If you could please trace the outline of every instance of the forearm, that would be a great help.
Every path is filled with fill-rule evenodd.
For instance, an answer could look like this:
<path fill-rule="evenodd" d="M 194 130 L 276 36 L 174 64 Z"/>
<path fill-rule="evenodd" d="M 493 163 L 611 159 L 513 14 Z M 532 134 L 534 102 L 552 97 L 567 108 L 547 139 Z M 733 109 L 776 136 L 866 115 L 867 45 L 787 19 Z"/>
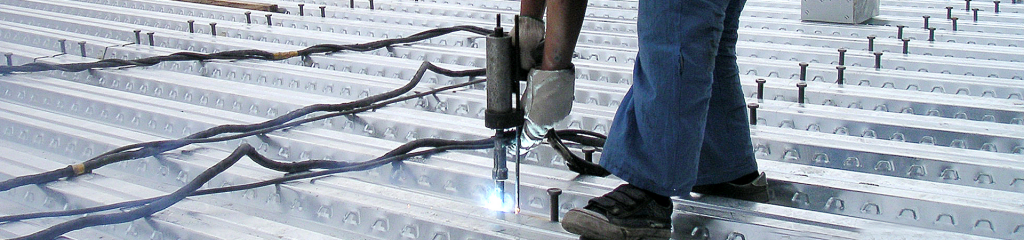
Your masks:
<path fill-rule="evenodd" d="M 548 13 L 544 46 L 543 58 L 539 68 L 545 70 L 557 70 L 570 68 L 572 65 L 571 61 L 573 54 L 580 32 L 585 14 L 587 4 L 587 0 L 547 0 Z M 524 0 L 524 5 L 531 0 Z"/>
<path fill-rule="evenodd" d="M 521 7 L 520 16 L 529 17 L 540 20 L 542 20 L 546 7 L 546 0 L 521 0 Z"/>

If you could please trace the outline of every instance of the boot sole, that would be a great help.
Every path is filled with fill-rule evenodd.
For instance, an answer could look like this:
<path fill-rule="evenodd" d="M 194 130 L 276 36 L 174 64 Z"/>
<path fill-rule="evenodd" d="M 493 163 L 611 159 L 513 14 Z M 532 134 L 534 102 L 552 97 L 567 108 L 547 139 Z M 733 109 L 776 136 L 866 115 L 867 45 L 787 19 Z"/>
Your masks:
<path fill-rule="evenodd" d="M 618 226 L 611 223 L 599 214 L 585 209 L 573 209 L 566 213 L 562 221 L 563 228 L 569 232 L 576 234 L 581 235 L 581 239 L 608 240 L 628 240 L 651 239 L 669 239 L 671 236 L 671 230 L 658 228 L 633 228 Z"/>

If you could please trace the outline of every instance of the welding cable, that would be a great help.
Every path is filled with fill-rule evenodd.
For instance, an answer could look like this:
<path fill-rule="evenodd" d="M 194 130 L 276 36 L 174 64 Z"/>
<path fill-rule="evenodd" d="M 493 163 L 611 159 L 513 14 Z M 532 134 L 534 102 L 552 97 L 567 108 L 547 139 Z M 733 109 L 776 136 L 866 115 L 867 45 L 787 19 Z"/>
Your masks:
<path fill-rule="evenodd" d="M 165 140 L 157 142 L 167 142 L 180 141 L 186 144 L 190 144 L 216 142 L 231 140 L 256 135 L 263 134 L 278 130 L 297 126 L 307 123 L 345 115 L 349 115 L 381 108 L 382 107 L 394 103 L 436 94 L 436 93 L 481 83 L 487 80 L 481 79 L 459 84 L 451 85 L 429 91 L 419 93 L 376 103 L 365 107 L 339 112 L 322 115 L 291 122 L 284 124 L 252 131 L 227 136 L 198 139 Z M 286 167 L 278 167 L 272 163 L 265 164 L 258 162 L 265 167 L 279 171 L 286 172 L 298 172 L 310 170 L 309 168 L 296 166 Z M 315 167 L 318 163 L 307 163 L 310 167 Z M 163 143 L 152 142 L 159 145 Z"/>
<path fill-rule="evenodd" d="M 476 69 L 460 71 L 455 71 L 442 68 L 428 62 L 424 62 L 409 82 L 403 86 L 397 89 L 351 102 L 338 104 L 316 104 L 297 109 L 276 118 L 256 124 L 238 125 L 221 125 L 189 135 L 179 140 L 208 138 L 222 134 L 255 131 L 280 125 L 316 112 L 343 112 L 361 108 L 366 109 L 361 111 L 377 109 L 387 104 L 375 105 L 373 104 L 395 98 L 412 90 L 421 80 L 427 70 L 451 77 L 468 77 L 484 75 L 484 69 Z M 102 159 L 103 156 L 138 148 L 141 157 L 153 156 L 143 149 L 156 148 L 159 153 L 179 148 L 188 144 L 188 141 L 178 141 L 172 140 L 146 143 L 134 144 L 114 149 L 97 157 L 94 165 L 86 163 L 86 170 L 91 170 L 104 165 L 119 161 L 118 159 Z M 372 105 L 374 108 L 365 108 Z"/>
<path fill-rule="evenodd" d="M 354 51 L 361 52 L 370 51 L 398 44 L 412 43 L 455 32 L 462 31 L 483 35 L 489 35 L 494 31 L 475 26 L 452 26 L 454 27 L 437 28 L 424 31 L 406 37 L 380 40 L 366 43 L 341 45 L 335 44 L 322 44 L 311 46 L 301 50 L 284 52 L 272 52 L 254 49 L 242 50 L 233 50 L 207 54 L 191 52 L 181 52 L 168 55 L 150 57 L 132 60 L 116 59 L 105 59 L 94 62 L 84 63 L 53 64 L 37 62 L 16 66 L 0 66 L 0 74 L 36 72 L 55 70 L 69 72 L 77 72 L 91 69 L 100 68 L 143 66 L 150 66 L 164 62 L 175 61 L 239 60 L 249 59 L 266 60 L 282 60 L 297 56 L 308 56 L 312 54 L 345 51 Z"/>
<path fill-rule="evenodd" d="M 54 239 L 65 233 L 89 227 L 129 222 L 141 218 L 146 217 L 163 210 L 189 196 L 196 196 L 250 189 L 282 183 L 289 181 L 345 172 L 365 170 L 419 156 L 426 156 L 452 150 L 486 149 L 492 147 L 494 138 L 469 141 L 462 141 L 438 139 L 420 139 L 404 144 L 382 156 L 366 162 L 353 163 L 336 161 L 336 167 L 327 170 L 288 175 L 283 177 L 247 184 L 203 190 L 197 191 L 202 185 L 234 164 L 244 156 L 253 157 L 263 157 L 248 144 L 242 144 L 229 156 L 203 172 L 183 187 L 168 195 L 152 198 L 119 203 L 84 209 L 56 212 L 29 214 L 5 217 L 1 222 L 25 220 L 35 218 L 63 216 L 91 213 L 119 208 L 139 207 L 126 212 L 98 215 L 90 215 L 55 225 L 41 231 L 15 239 Z M 424 147 L 434 147 L 430 149 L 413 152 L 411 151 Z"/>
<path fill-rule="evenodd" d="M 452 77 L 471 77 L 485 75 L 485 69 L 475 69 L 459 71 L 455 71 L 442 68 L 428 62 L 424 62 L 419 68 L 410 81 L 401 87 L 390 91 L 347 103 L 335 104 L 316 104 L 297 109 L 276 118 L 256 124 L 236 125 L 224 125 L 218 126 L 186 136 L 182 139 L 196 139 L 212 137 L 223 133 L 242 132 L 252 131 L 282 124 L 315 112 L 334 112 L 345 111 L 372 105 L 375 103 L 394 98 L 411 91 L 421 80 L 427 70 L 447 76 Z M 155 142 L 153 143 L 142 143 L 129 145 L 108 151 L 108 152 L 99 156 L 133 149 L 147 147 L 157 147 L 168 144 L 174 148 L 181 147 L 167 142 Z"/>
<path fill-rule="evenodd" d="M 611 173 L 596 163 L 589 162 L 573 154 L 563 142 L 559 136 L 558 132 L 554 130 L 550 130 L 546 135 L 548 142 L 562 158 L 566 160 L 566 164 L 569 170 L 576 172 L 583 175 L 589 175 L 603 177 L 610 175 Z M 581 132 L 575 132 L 578 134 Z"/>
<path fill-rule="evenodd" d="M 414 157 L 421 157 L 451 150 L 466 150 L 485 149 L 493 147 L 492 139 L 488 139 L 473 141 L 458 141 L 438 139 L 420 139 L 403 145 L 374 160 L 345 166 L 341 163 L 334 164 L 339 167 L 321 171 L 301 173 L 253 183 L 209 189 L 199 190 L 188 196 L 197 196 L 245 190 L 296 180 L 316 177 L 344 172 L 369 169 L 378 166 Z M 6 222 L 19 221 L 42 218 L 69 216 L 94 213 L 113 209 L 137 207 L 157 200 L 166 196 L 156 197 L 87 208 L 59 211 L 23 214 L 19 215 L 0 216 L 0 223 Z M 410 151 L 422 147 L 434 147 L 430 149 L 414 152 Z M 313 161 L 324 161 L 322 160 L 309 160 Z"/>
<path fill-rule="evenodd" d="M 242 158 L 248 152 L 254 150 L 249 144 L 244 144 L 238 148 L 228 157 L 196 176 L 192 181 L 165 197 L 156 200 L 143 206 L 124 213 L 119 213 L 87 216 L 58 224 L 38 232 L 25 236 L 13 239 L 54 239 L 65 233 L 87 227 L 128 222 L 143 217 L 148 216 L 164 209 L 181 200 L 202 186 L 216 175 L 222 172 Z"/>
<path fill-rule="evenodd" d="M 557 130 L 556 132 L 559 138 L 566 141 L 575 142 L 585 146 L 600 148 L 604 146 L 607 136 L 596 132 L 583 130 L 571 129 L 567 129 L 565 130 Z"/>
<path fill-rule="evenodd" d="M 112 150 L 81 163 L 51 171 L 33 175 L 21 176 L 0 182 L 0 192 L 25 185 L 40 184 L 56 181 L 61 178 L 77 176 L 109 164 L 127 160 L 149 157 L 188 145 L 191 141 L 202 142 L 188 139 L 199 139 L 212 137 L 225 133 L 250 132 L 254 131 L 265 133 L 270 131 L 259 131 L 264 129 L 273 128 L 312 113 L 322 111 L 343 112 L 358 109 L 363 109 L 352 113 L 376 109 L 382 107 L 387 104 L 374 105 L 374 103 L 385 101 L 409 92 L 419 83 L 427 70 L 453 77 L 478 76 L 484 74 L 485 69 L 476 69 L 460 71 L 454 71 L 438 67 L 428 62 L 424 62 L 409 83 L 397 89 L 384 93 L 351 102 L 338 104 L 315 104 L 295 110 L 274 119 L 255 124 L 243 125 L 223 125 L 211 128 L 188 136 L 182 139 L 142 143 L 129 145 Z M 448 87 L 429 92 L 435 93 Z M 235 135 L 241 137 L 250 136 L 245 134 Z"/>
<path fill-rule="evenodd" d="M 578 129 L 565 129 L 561 130 L 556 130 L 560 137 L 564 137 L 570 135 L 583 135 L 590 136 L 596 138 L 603 139 L 607 139 L 607 136 L 603 134 L 597 132 Z"/>

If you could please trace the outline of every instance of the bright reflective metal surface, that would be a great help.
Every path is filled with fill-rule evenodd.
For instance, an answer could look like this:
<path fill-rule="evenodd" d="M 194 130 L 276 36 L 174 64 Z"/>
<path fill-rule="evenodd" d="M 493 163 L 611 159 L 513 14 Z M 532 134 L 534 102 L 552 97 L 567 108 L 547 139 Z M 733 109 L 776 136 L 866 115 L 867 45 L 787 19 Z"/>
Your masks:
<path fill-rule="evenodd" d="M 1024 33 L 1012 24 L 1024 18 L 1022 5 L 1002 3 L 1000 15 L 985 11 L 976 24 L 965 11 L 953 11 L 961 20 L 954 33 L 943 8 L 964 3 L 939 1 L 883 1 L 882 15 L 868 25 L 839 25 L 798 22 L 799 1 L 750 0 L 741 21 L 740 66 L 747 102 L 760 102 L 758 125 L 751 130 L 760 167 L 771 179 L 772 202 L 760 204 L 710 197 L 676 201 L 675 239 L 1024 239 L 1024 94 L 1020 64 L 1024 56 Z M 183 136 L 218 124 L 259 122 L 308 104 L 350 101 L 401 86 L 424 60 L 460 70 L 484 66 L 480 36 L 460 33 L 363 54 L 346 52 L 280 61 L 180 62 L 128 69 L 106 69 L 75 73 L 51 72 L 0 76 L 0 155 L 2 179 L 59 168 L 124 144 Z M 547 221 L 549 187 L 563 188 L 559 209 L 563 213 L 621 184 L 621 180 L 574 176 L 550 149 L 540 148 L 523 158 L 522 214 L 500 213 L 491 208 L 490 152 L 480 151 L 450 153 L 370 170 L 232 193 L 190 198 L 148 219 L 68 233 L 72 239 L 330 239 L 571 239 L 558 224 Z M 186 51 L 208 52 L 254 48 L 283 52 L 321 43 L 355 43 L 407 35 L 431 28 L 466 24 L 489 27 L 496 14 L 515 15 L 519 3 L 489 0 L 453 1 L 377 1 L 374 10 L 365 2 L 309 0 L 260 0 L 280 5 L 287 13 L 273 13 L 273 26 L 267 26 L 262 12 L 253 12 L 253 24 L 246 24 L 243 10 L 170 1 L 142 0 L 0 0 L 0 52 L 10 52 L 12 64 L 83 62 L 104 58 L 130 59 Z M 146 159 L 115 164 L 85 176 L 41 186 L 28 186 L 0 193 L 0 214 L 73 209 L 170 193 L 244 141 L 277 160 L 327 159 L 358 161 L 377 156 L 402 143 L 424 137 L 475 139 L 492 135 L 482 124 L 484 101 L 482 85 L 410 101 L 356 117 L 331 119 L 260 137 L 196 146 Z M 629 87 L 636 48 L 636 1 L 591 1 L 576 58 L 578 85 L 574 112 L 560 127 L 606 132 L 619 100 Z M 208 185 L 226 186 L 279 176 L 252 163 L 244 161 Z M 62 218 L 0 224 L 0 237 L 22 236 L 69 218 Z M 797 104 L 798 62 L 808 62 L 805 105 Z M 419 90 L 468 80 L 428 74 Z M 837 48 L 846 48 L 845 86 L 836 85 Z M 937 40 L 929 43 L 918 14 L 931 14 Z M 874 51 L 884 52 L 880 69 L 874 69 L 874 55 L 867 51 L 867 35 L 876 35 Z M 894 25 L 907 25 L 903 35 L 912 39 L 910 54 L 904 55 Z M 756 100 L 758 78 L 765 78 L 764 100 Z M 305 2 L 307 15 L 299 17 L 295 4 Z M 155 37 L 135 39 L 136 28 Z M 217 37 L 210 33 L 210 22 L 217 22 Z M 195 20 L 195 33 L 189 33 L 188 20 Z M 315 9 L 327 5 L 323 19 Z M 990 3 L 975 2 L 975 6 L 987 9 Z"/>

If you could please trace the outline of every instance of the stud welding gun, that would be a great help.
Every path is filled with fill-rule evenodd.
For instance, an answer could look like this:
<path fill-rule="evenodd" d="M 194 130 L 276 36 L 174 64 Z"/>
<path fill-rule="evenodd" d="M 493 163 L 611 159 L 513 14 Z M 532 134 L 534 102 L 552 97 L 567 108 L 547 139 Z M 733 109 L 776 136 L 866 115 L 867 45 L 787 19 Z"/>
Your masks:
<path fill-rule="evenodd" d="M 569 113 L 566 107 L 551 107 L 543 102 L 565 100 L 567 93 L 570 103 L 573 85 L 549 84 L 535 91 L 549 94 L 539 94 L 546 97 L 520 101 L 520 82 L 528 79 L 519 47 L 524 46 L 517 37 L 523 34 L 506 34 L 500 26 L 501 18 L 499 14 L 497 28 L 486 38 L 486 83 L 487 107 L 485 111 L 485 126 L 495 130 L 495 139 L 507 139 L 502 141 L 495 141 L 494 152 L 494 167 L 492 172 L 497 198 L 504 210 L 505 206 L 505 184 L 508 180 L 507 151 L 514 148 L 515 158 L 515 210 L 519 211 L 520 183 L 520 159 L 524 149 L 530 149 L 545 138 L 559 155 L 566 160 L 569 170 L 585 175 L 606 176 L 611 174 L 590 160 L 589 154 L 586 160 L 577 156 L 562 143 L 562 139 L 586 145 L 597 147 L 603 146 L 605 137 L 601 134 L 582 130 L 543 130 L 526 140 L 527 131 L 539 128 L 530 121 L 524 120 L 530 116 L 525 109 L 533 107 L 534 116 L 553 118 L 548 116 L 563 116 L 557 119 L 543 122 L 554 123 Z M 516 16 L 514 29 L 521 29 L 519 16 Z M 530 99 L 530 93 L 526 93 L 526 99 Z M 561 115 L 555 112 L 564 112 Z"/>
<path fill-rule="evenodd" d="M 486 95 L 485 126 L 495 130 L 495 137 L 499 139 L 514 139 L 508 136 L 515 136 L 523 123 L 523 115 L 518 103 L 520 71 L 517 52 L 513 43 L 514 39 L 503 31 L 500 25 L 502 16 L 498 15 L 498 22 L 493 34 L 486 36 Z M 495 141 L 494 152 L 494 165 L 492 176 L 495 182 L 497 196 L 504 206 L 505 183 L 508 179 L 507 156 L 507 150 L 514 141 Z M 519 154 L 516 153 L 516 195 L 518 198 L 519 174 Z"/>

